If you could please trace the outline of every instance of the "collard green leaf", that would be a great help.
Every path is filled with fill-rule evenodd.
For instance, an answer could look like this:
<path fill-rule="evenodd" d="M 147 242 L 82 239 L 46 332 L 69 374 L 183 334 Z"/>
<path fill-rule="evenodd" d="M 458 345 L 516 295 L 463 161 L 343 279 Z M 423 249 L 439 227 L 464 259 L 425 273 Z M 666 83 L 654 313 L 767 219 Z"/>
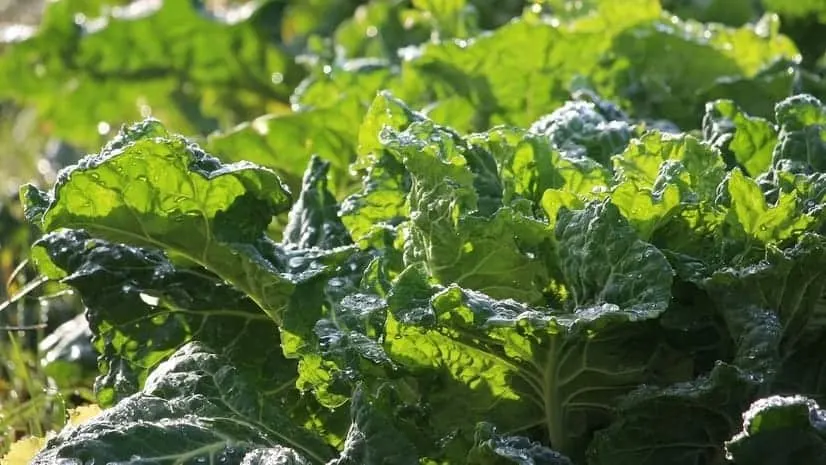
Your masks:
<path fill-rule="evenodd" d="M 602 115 L 595 103 L 584 101 L 570 101 L 549 115 L 540 119 L 531 126 L 531 131 L 545 135 L 551 139 L 556 148 L 574 157 L 588 156 L 606 166 L 610 166 L 610 160 L 613 155 L 620 153 L 624 150 L 632 136 L 632 126 L 622 118 L 610 118 L 622 115 Z"/>
<path fill-rule="evenodd" d="M 677 19 L 668 24 L 663 21 L 652 21 L 636 28 L 623 30 L 612 42 L 609 75 L 613 75 L 613 92 L 628 96 L 637 115 L 665 117 L 684 127 L 693 127 L 700 123 L 698 116 L 704 102 L 698 99 L 697 90 L 714 85 L 719 80 L 753 77 L 774 60 L 785 58 L 794 59 L 798 52 L 791 40 L 779 34 L 777 20 L 770 24 L 750 25 L 739 28 L 728 28 L 713 24 L 705 25 Z M 729 95 L 722 94 L 712 98 L 739 98 L 751 96 Z M 674 57 L 688 57 L 681 60 Z M 782 98 L 783 94 L 772 97 Z"/>
<path fill-rule="evenodd" d="M 338 215 L 338 205 L 335 198 L 327 188 L 327 176 L 330 164 L 313 155 L 305 173 L 300 194 L 290 211 L 289 222 L 284 231 L 284 238 L 282 243 L 301 248 L 309 248 L 316 247 L 324 249 L 330 249 L 351 244 L 350 238 Z"/>
<path fill-rule="evenodd" d="M 549 439 L 552 447 L 576 459 L 591 433 L 611 421 L 611 405 L 632 386 L 656 374 L 659 352 L 651 323 L 668 305 L 672 268 L 655 248 L 639 241 L 610 204 L 594 204 L 583 211 L 562 213 L 556 229 L 566 286 L 573 295 L 568 312 L 535 310 L 512 300 L 499 300 L 453 285 L 430 297 L 423 268 L 410 268 L 399 277 L 388 300 L 392 313 L 384 346 L 391 357 L 413 370 L 446 374 L 442 390 L 429 396 L 432 408 L 467 411 L 459 420 L 451 415 L 440 416 L 432 427 L 437 431 L 454 429 L 469 422 L 487 420 L 509 430 L 532 430 Z M 604 249 L 609 231 L 618 246 Z"/>
<path fill-rule="evenodd" d="M 739 234 L 745 237 L 746 241 L 754 241 L 760 244 L 776 244 L 800 234 L 806 231 L 814 221 L 812 217 L 802 212 L 801 203 L 797 197 L 796 193 L 788 193 L 780 192 L 777 200 L 772 206 L 768 203 L 762 191 L 755 181 L 742 174 L 740 169 L 736 168 L 731 171 L 727 180 L 727 190 L 731 200 L 731 206 L 726 220 L 732 227 L 733 231 L 732 236 Z"/>
<path fill-rule="evenodd" d="M 571 461 L 566 457 L 524 437 L 503 435 L 497 431 L 494 425 L 487 423 L 481 423 L 477 425 L 475 439 L 476 445 L 469 454 L 468 462 L 478 465 L 503 465 L 507 464 L 528 465 L 572 465 Z"/>
<path fill-rule="evenodd" d="M 341 202 L 339 214 L 343 223 L 346 227 L 354 241 L 363 246 L 370 243 L 372 238 L 376 236 L 382 237 L 388 235 L 395 238 L 395 228 L 409 217 L 409 207 L 407 203 L 407 194 L 409 190 L 409 178 L 405 172 L 403 167 L 394 157 L 387 155 L 381 155 L 377 161 L 366 169 L 360 190 L 347 197 Z"/>
<path fill-rule="evenodd" d="M 591 203 L 583 210 L 561 212 L 555 229 L 558 246 L 559 265 L 570 299 L 570 304 L 577 313 L 586 313 L 588 309 L 597 312 L 606 310 L 627 312 L 632 321 L 635 314 L 645 319 L 666 309 L 670 298 L 673 271 L 662 253 L 653 246 L 638 239 L 612 203 Z"/>
<path fill-rule="evenodd" d="M 393 68 L 387 60 L 364 58 L 358 58 L 342 62 L 334 61 L 321 67 L 321 71 L 313 74 L 306 78 L 294 91 L 290 98 L 293 110 L 299 112 L 317 109 L 323 109 L 337 106 L 344 100 L 352 99 L 359 102 L 364 108 L 368 108 L 373 100 L 380 91 L 389 88 L 393 80 Z"/>
<path fill-rule="evenodd" d="M 736 430 L 736 416 L 759 393 L 772 388 L 779 373 L 789 357 L 801 357 L 800 344 L 805 348 L 822 330 L 819 300 L 822 292 L 818 270 L 822 269 L 822 240 L 807 235 L 796 247 L 781 252 L 769 249 L 766 260 L 756 265 L 720 270 L 698 284 L 705 290 L 724 320 L 729 337 L 735 346 L 730 363 L 718 363 L 709 374 L 695 380 L 660 388 L 650 387 L 635 391 L 622 401 L 616 423 L 600 433 L 590 447 L 596 463 L 660 463 L 664 460 L 676 463 L 723 463 L 722 441 Z M 784 389 L 793 389 L 811 385 L 808 378 L 791 381 L 802 372 L 786 369 Z M 684 428 L 666 428 L 674 416 L 688 419 Z M 683 275 L 702 277 L 707 271 L 687 272 Z M 704 425 L 696 429 L 690 425 Z"/>
<path fill-rule="evenodd" d="M 589 453 L 595 464 L 657 464 L 666 461 L 678 464 L 723 463 L 723 441 L 736 431 L 738 415 L 757 394 L 772 388 L 779 373 L 789 358 L 803 355 L 794 347 L 806 347 L 822 331 L 820 297 L 822 293 L 820 273 L 813 271 L 822 269 L 823 252 L 821 240 L 808 236 L 792 250 L 771 252 L 767 260 L 757 265 L 719 270 L 709 278 L 702 278 L 708 271 L 694 273 L 685 268 L 684 277 L 695 276 L 700 279 L 698 292 L 704 289 L 724 320 L 727 333 L 734 346 L 730 362 L 718 362 L 710 372 L 693 380 L 660 387 L 651 386 L 639 388 L 621 401 L 614 424 L 599 433 L 591 444 Z M 796 370 L 786 370 L 784 389 L 794 389 L 811 383 Z M 685 418 L 687 423 L 681 428 L 669 428 L 674 417 Z"/>
<path fill-rule="evenodd" d="M 671 20 L 655 1 L 638 0 L 619 4 L 600 1 L 591 15 L 568 20 L 550 19 L 531 12 L 488 35 L 481 35 L 473 40 L 424 44 L 403 63 L 397 84 L 390 87 L 401 97 L 419 107 L 435 101 L 440 106 L 469 108 L 473 113 L 432 113 L 435 120 L 463 131 L 484 129 L 500 124 L 525 127 L 568 99 L 572 81 L 586 75 L 594 90 L 604 97 L 618 100 L 638 118 L 666 118 L 686 127 L 697 124 L 696 112 L 704 102 L 699 100 L 695 90 L 710 86 L 722 78 L 752 77 L 775 59 L 796 57 L 797 49 L 773 27 L 758 30 L 750 26 L 736 29 Z M 520 50 L 518 61 L 512 51 Z M 457 102 L 470 102 L 463 106 Z"/>
<path fill-rule="evenodd" d="M 776 114 L 776 120 L 780 128 L 779 140 L 774 152 L 773 163 L 785 162 L 785 169 L 793 172 L 806 174 L 826 171 L 826 143 L 824 134 L 826 122 L 826 111 L 820 101 L 810 95 L 798 95 L 778 103 L 775 110 Z"/>
<path fill-rule="evenodd" d="M 327 407 L 336 408 L 349 401 L 352 390 L 361 385 L 369 389 L 395 376 L 396 366 L 382 348 L 380 340 L 384 333 L 387 307 L 384 299 L 375 292 L 386 284 L 374 282 L 375 274 L 383 274 L 381 258 L 375 258 L 366 266 L 360 279 L 348 279 L 344 276 L 338 276 L 330 280 L 323 290 L 327 308 L 324 317 L 315 323 L 312 334 L 305 334 L 300 356 L 298 387 L 305 389 L 312 389 L 317 399 Z"/>
<path fill-rule="evenodd" d="M 742 431 L 726 442 L 727 458 L 737 465 L 758 465 L 767 464 L 790 465 L 798 463 L 826 464 L 826 414 L 813 400 L 800 396 L 772 396 L 755 401 L 743 416 Z"/>
<path fill-rule="evenodd" d="M 745 373 L 728 364 L 720 364 L 707 376 L 665 387 L 646 386 L 632 392 L 618 404 L 617 419 L 610 427 L 598 432 L 589 447 L 589 463 L 595 465 L 654 465 L 666 462 L 673 465 L 724 464 L 722 444 L 736 428 L 737 418 L 753 393 L 754 387 Z M 674 426 L 675 419 L 681 419 L 680 427 Z"/>
<path fill-rule="evenodd" d="M 385 153 L 381 139 L 386 130 L 403 130 L 414 121 L 422 120 L 423 116 L 417 114 L 388 92 L 381 92 L 374 98 L 360 127 L 358 139 L 358 157 L 352 167 L 364 173 L 361 189 L 342 200 L 340 214 L 344 223 L 356 241 L 360 241 L 372 234 L 381 234 L 394 227 L 409 217 L 409 208 L 407 204 L 407 195 L 410 188 L 409 180 L 402 164 L 390 154 Z"/>
<path fill-rule="evenodd" d="M 684 134 L 673 135 L 657 131 L 652 131 L 633 141 L 622 154 L 614 157 L 614 170 L 617 181 L 610 198 L 645 240 L 656 237 L 660 229 L 674 228 L 676 224 L 688 228 L 686 232 L 665 234 L 669 241 L 679 240 L 686 237 L 696 239 L 701 228 L 696 223 L 707 220 L 709 216 L 714 217 L 714 212 L 709 212 L 709 205 L 716 200 L 718 185 L 725 177 L 725 164 L 717 151 L 690 135 Z"/>
<path fill-rule="evenodd" d="M 347 436 L 344 446 L 339 458 L 328 462 L 328 465 L 415 465 L 419 463 L 418 453 L 415 446 L 397 429 L 396 424 L 398 412 L 398 406 L 393 404 L 394 397 L 387 387 L 380 390 L 375 396 L 369 397 L 361 390 L 356 390 L 351 403 L 352 424 Z"/>
<path fill-rule="evenodd" d="M 310 463 L 325 463 L 333 454 L 333 450 L 308 431 L 292 423 L 280 404 L 267 401 L 267 396 L 237 368 L 202 344 L 191 343 L 182 347 L 150 375 L 142 391 L 123 400 L 87 423 L 66 429 L 48 444 L 46 449 L 33 460 L 33 464 L 50 464 L 65 459 L 77 459 L 106 463 L 114 462 L 132 464 L 146 463 L 217 462 L 232 464 L 241 464 L 246 454 L 258 449 L 280 446 L 293 449 Z"/>
<path fill-rule="evenodd" d="M 501 124 L 525 127 L 567 101 L 574 82 L 587 76 L 590 87 L 605 98 L 615 99 L 639 118 L 665 118 L 687 126 L 699 123 L 696 113 L 705 102 L 696 90 L 710 87 L 723 80 L 750 79 L 776 59 L 796 59 L 797 51 L 790 41 L 777 33 L 776 24 L 730 28 L 671 20 L 654 0 L 636 0 L 618 5 L 603 1 L 597 2 L 591 15 L 563 20 L 543 16 L 540 8 L 528 11 L 521 17 L 491 32 L 470 39 L 442 40 L 403 49 L 401 68 L 394 70 L 385 65 L 368 73 L 357 62 L 331 65 L 329 76 L 315 76 L 301 88 L 296 101 L 324 105 L 338 100 L 345 92 L 373 93 L 380 89 L 389 89 L 415 107 L 425 109 L 434 120 L 462 131 L 483 130 Z M 743 99 L 748 93 L 719 87 L 714 97 Z M 773 99 L 789 96 L 781 91 L 770 94 Z M 520 50 L 519 59 L 513 54 L 512 50 Z M 759 84 L 761 90 L 772 86 Z"/>
<path fill-rule="evenodd" d="M 524 302 L 537 302 L 545 285 L 545 271 L 523 251 L 540 246 L 543 238 L 534 232 L 541 224 L 531 227 L 531 218 L 519 218 L 520 214 L 504 207 L 488 217 L 482 207 L 482 202 L 495 201 L 501 194 L 501 187 L 483 182 L 489 176 L 496 180 L 495 162 L 488 153 L 474 150 L 455 134 L 424 121 L 411 124 L 404 132 L 387 135 L 386 146 L 403 163 L 410 174 L 412 183 L 409 197 L 411 223 L 410 238 L 404 250 L 407 262 L 422 260 L 427 264 L 429 272 L 440 282 L 446 284 L 454 283 L 501 298 L 512 297 Z M 501 242 L 506 237 L 513 238 L 508 242 Z"/>
<path fill-rule="evenodd" d="M 674 135 L 654 131 L 635 141 L 620 155 L 614 157 L 614 170 L 619 180 L 631 182 L 641 187 L 651 190 L 654 195 L 658 195 L 673 186 L 679 190 L 681 201 L 689 203 L 707 202 L 715 199 L 718 187 L 725 175 L 725 166 L 719 152 L 692 136 L 684 134 Z"/>
<path fill-rule="evenodd" d="M 739 109 L 731 100 L 719 100 L 707 104 L 703 124 L 704 138 L 711 144 L 727 154 L 751 176 L 755 177 L 766 171 L 772 165 L 772 154 L 777 141 L 777 133 L 773 125 L 766 120 L 749 116 Z"/>
<path fill-rule="evenodd" d="M 35 245 L 34 253 L 42 263 L 47 260 L 64 273 L 62 281 L 78 291 L 87 309 L 86 315 L 91 327 L 102 373 L 95 384 L 99 403 L 108 406 L 140 389 L 151 371 L 184 344 L 194 341 L 222 348 L 222 353 L 238 366 L 258 375 L 261 383 L 279 385 L 295 379 L 295 365 L 278 356 L 279 341 L 277 327 L 251 300 L 204 271 L 177 268 L 158 252 L 92 239 L 86 233 L 69 230 L 44 236 Z M 272 347 L 273 353 L 259 357 L 253 356 L 262 347 Z"/>
<path fill-rule="evenodd" d="M 315 276 L 324 269 L 324 256 L 331 257 L 347 252 L 321 251 L 299 257 L 276 246 L 264 233 L 274 214 L 288 210 L 290 195 L 273 171 L 248 163 L 224 165 L 179 137 L 171 136 L 154 120 L 127 129 L 98 155 L 88 157 L 65 171 L 49 193 L 37 195 L 24 193 L 24 198 L 31 199 L 27 206 L 28 212 L 37 212 L 39 226 L 46 232 L 64 228 L 82 228 L 104 239 L 163 250 L 173 258 L 202 266 L 229 282 L 256 302 L 275 322 L 280 323 L 296 282 Z"/>
<path fill-rule="evenodd" d="M 437 102 L 439 106 L 454 105 L 457 101 L 471 103 L 472 114 L 460 114 L 460 119 L 450 113 L 442 113 L 447 119 L 437 119 L 439 123 L 449 124 L 459 130 L 479 130 L 502 124 L 525 127 L 565 101 L 568 96 L 567 87 L 577 74 L 587 74 L 596 68 L 599 55 L 606 49 L 614 33 L 634 23 L 653 11 L 638 9 L 636 4 L 628 9 L 629 14 L 614 17 L 615 21 L 598 36 L 587 31 L 572 31 L 576 25 L 559 29 L 531 13 L 498 29 L 493 34 L 480 36 L 470 41 L 448 41 L 423 45 L 410 59 L 403 62 L 399 85 L 393 88 L 401 97 L 415 104 Z M 586 56 L 580 52 L 584 49 L 591 51 Z M 519 58 L 511 52 L 520 50 Z"/>
<path fill-rule="evenodd" d="M 673 185 L 668 185 L 658 193 L 632 182 L 624 182 L 615 187 L 611 194 L 611 201 L 629 221 L 642 239 L 649 240 L 663 225 L 668 223 L 676 214 L 680 213 L 680 197 L 679 190 Z"/>
<path fill-rule="evenodd" d="M 570 156 L 563 150 L 558 149 L 552 139 L 546 134 L 538 135 L 528 131 L 499 127 L 486 132 L 468 136 L 467 141 L 473 146 L 479 147 L 490 153 L 496 162 L 502 187 L 502 203 L 506 205 L 516 199 L 525 198 L 538 203 L 548 189 L 560 189 L 588 200 L 598 198 L 607 191 L 611 178 L 609 170 L 589 158 L 576 155 Z"/>
<path fill-rule="evenodd" d="M 820 236 L 804 235 L 795 246 L 784 250 L 768 249 L 766 259 L 752 266 L 720 270 L 701 284 L 717 304 L 727 323 L 732 339 L 738 342 L 738 365 L 744 368 L 755 366 L 762 376 L 773 376 L 782 364 L 782 358 L 791 355 L 799 343 L 811 343 L 817 339 L 824 329 L 823 308 L 820 302 L 824 284 L 821 276 L 826 270 L 823 265 L 826 260 L 826 246 Z"/>
<path fill-rule="evenodd" d="M 710 86 L 698 92 L 699 100 L 708 102 L 720 100 L 730 100 L 752 116 L 764 118 L 771 118 L 774 114 L 774 103 L 804 91 L 811 92 L 820 92 L 816 90 L 820 84 L 818 80 L 810 78 L 807 71 L 802 68 L 798 57 L 785 57 L 769 63 L 754 75 L 749 77 L 726 77 L 718 79 Z M 776 34 L 776 23 L 772 15 L 766 15 L 757 23 L 756 28 L 763 31 L 775 29 Z"/>

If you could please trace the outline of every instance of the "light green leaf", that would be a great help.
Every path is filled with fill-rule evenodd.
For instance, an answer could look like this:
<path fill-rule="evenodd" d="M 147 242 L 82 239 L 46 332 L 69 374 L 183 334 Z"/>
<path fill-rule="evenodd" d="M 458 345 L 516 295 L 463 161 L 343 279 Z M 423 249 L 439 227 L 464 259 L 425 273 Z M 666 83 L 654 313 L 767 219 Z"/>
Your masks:
<path fill-rule="evenodd" d="M 466 422 L 486 420 L 513 431 L 540 427 L 553 448 L 576 459 L 589 433 L 610 421 L 612 402 L 656 370 L 659 344 L 650 322 L 666 310 L 670 298 L 671 268 L 658 250 L 640 241 L 610 204 L 591 204 L 583 211 L 561 213 L 557 227 L 559 262 L 572 297 L 567 312 L 532 309 L 512 300 L 495 300 L 483 294 L 453 286 L 438 292 L 431 298 L 423 268 L 410 268 L 399 277 L 388 300 L 393 316 L 388 322 L 385 348 L 392 358 L 415 370 L 433 371 L 450 376 L 450 382 L 428 398 L 434 407 L 467 412 L 459 418 L 441 415 L 435 428 L 448 430 Z"/>
<path fill-rule="evenodd" d="M 732 101 L 724 100 L 707 103 L 703 124 L 704 139 L 725 153 L 730 153 L 734 159 L 750 176 L 755 177 L 769 169 L 772 163 L 772 154 L 777 141 L 777 133 L 773 125 L 764 119 L 752 117 L 741 111 Z"/>
<path fill-rule="evenodd" d="M 291 257 L 264 235 L 273 215 L 288 209 L 290 197 L 274 172 L 250 163 L 223 165 L 180 137 L 171 136 L 154 120 L 127 129 L 97 155 L 88 157 L 63 173 L 51 191 L 38 202 L 30 201 L 26 210 L 37 213 L 39 226 L 46 232 L 64 228 L 82 228 L 103 239 L 163 250 L 173 258 L 202 266 L 224 279 L 255 301 L 276 323 L 280 323 L 295 284 L 324 271 L 323 257 L 346 255 L 346 251 L 317 251 L 313 256 Z M 35 194 L 24 197 L 37 200 Z"/>
<path fill-rule="evenodd" d="M 761 244 L 776 244 L 806 230 L 814 219 L 807 215 L 801 213 L 798 199 L 794 193 L 789 194 L 781 192 L 778 199 L 774 205 L 769 205 L 763 193 L 755 181 L 743 175 L 739 169 L 736 168 L 730 172 L 727 185 L 727 189 L 731 199 L 731 208 L 727 219 L 728 223 L 742 232 L 748 240 L 756 241 Z"/>

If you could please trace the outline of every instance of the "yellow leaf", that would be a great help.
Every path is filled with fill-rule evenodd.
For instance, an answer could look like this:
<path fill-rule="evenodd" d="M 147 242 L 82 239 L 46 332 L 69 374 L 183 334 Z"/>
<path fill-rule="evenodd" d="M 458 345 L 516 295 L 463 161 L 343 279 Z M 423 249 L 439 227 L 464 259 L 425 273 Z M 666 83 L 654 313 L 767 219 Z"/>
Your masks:
<path fill-rule="evenodd" d="M 98 415 L 103 410 L 96 404 L 92 404 L 88 405 L 85 405 L 69 410 L 69 423 L 73 425 L 78 425 L 84 423 Z"/>
<path fill-rule="evenodd" d="M 34 457 L 45 445 L 47 439 L 39 437 L 28 437 L 17 441 L 12 444 L 9 451 L 0 461 L 0 465 L 27 465 Z"/>

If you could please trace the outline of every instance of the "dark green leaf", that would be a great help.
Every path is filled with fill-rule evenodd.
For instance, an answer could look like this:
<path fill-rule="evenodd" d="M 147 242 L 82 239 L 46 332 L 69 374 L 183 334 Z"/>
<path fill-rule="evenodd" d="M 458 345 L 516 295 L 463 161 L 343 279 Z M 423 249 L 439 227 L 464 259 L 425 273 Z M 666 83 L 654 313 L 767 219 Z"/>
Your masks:
<path fill-rule="evenodd" d="M 153 371 L 142 391 L 125 399 L 88 422 L 65 430 L 48 444 L 46 449 L 33 460 L 33 464 L 50 464 L 65 459 L 70 459 L 108 463 L 142 464 L 155 463 L 163 464 L 213 462 L 240 464 L 246 454 L 260 448 L 287 447 L 308 458 L 308 463 L 324 464 L 334 451 L 308 431 L 293 423 L 279 404 L 267 401 L 267 394 L 259 390 L 256 383 L 245 377 L 243 372 L 201 344 L 191 343 L 179 348 L 173 356 Z"/>
<path fill-rule="evenodd" d="M 799 396 L 773 396 L 755 401 L 743 416 L 743 429 L 725 444 L 728 458 L 738 465 L 790 465 L 803 463 L 820 465 L 826 463 L 826 413 L 812 400 Z"/>

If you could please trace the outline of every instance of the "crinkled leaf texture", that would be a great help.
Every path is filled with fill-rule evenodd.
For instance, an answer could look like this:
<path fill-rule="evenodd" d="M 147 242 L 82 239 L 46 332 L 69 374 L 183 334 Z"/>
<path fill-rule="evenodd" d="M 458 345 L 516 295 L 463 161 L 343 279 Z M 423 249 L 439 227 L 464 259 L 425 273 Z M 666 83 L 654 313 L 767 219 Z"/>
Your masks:
<path fill-rule="evenodd" d="M 124 130 L 97 155 L 84 158 L 80 163 L 64 170 L 50 192 L 38 192 L 32 185 L 23 188 L 27 215 L 48 232 L 63 228 L 83 229 L 103 239 L 162 250 L 172 258 L 206 268 L 256 302 L 276 323 L 280 323 L 295 285 L 319 274 L 326 268 L 325 260 L 335 264 L 348 254 L 348 249 L 333 249 L 298 252 L 280 247 L 265 234 L 273 215 L 289 210 L 291 196 L 273 171 L 247 162 L 224 165 L 181 137 L 170 135 L 157 121 L 148 120 Z"/>
<path fill-rule="evenodd" d="M 105 462 L 195 462 L 204 457 L 230 463 L 305 463 L 330 465 L 444 463 L 696 465 L 725 463 L 725 441 L 736 434 L 738 418 L 756 399 L 776 394 L 805 394 L 820 402 L 823 384 L 826 167 L 822 161 L 823 106 L 813 96 L 797 96 L 777 104 L 774 123 L 745 114 L 735 99 L 716 101 L 706 112 L 704 139 L 678 132 L 673 125 L 630 119 L 619 108 L 632 109 L 639 115 L 675 114 L 681 124 L 701 113 L 695 111 L 698 94 L 666 90 L 672 82 L 703 82 L 703 89 L 716 92 L 717 75 L 756 80 L 766 57 L 793 53 L 769 22 L 739 31 L 664 20 L 654 1 L 596 2 L 596 14 L 555 23 L 534 10 L 496 31 L 463 43 L 446 40 L 408 50 L 394 69 L 361 67 L 350 78 L 390 84 L 373 100 L 355 139 L 354 125 L 334 132 L 313 157 L 313 146 L 281 140 L 279 125 L 311 125 L 306 140 L 324 140 L 315 118 L 342 101 L 313 83 L 348 86 L 341 62 L 329 78 L 318 77 L 295 95 L 306 117 L 261 119 L 251 144 L 284 144 L 260 163 L 222 163 L 152 120 L 126 129 L 98 154 L 61 173 L 52 190 L 23 189 L 26 214 L 46 233 L 34 246 L 34 260 L 44 274 L 76 288 L 84 302 L 103 370 L 97 389 L 106 413 L 86 425 L 66 429 L 41 455 L 43 462 L 61 456 Z M 727 443 L 730 455 L 748 463 L 765 438 L 775 411 L 754 414 L 746 433 Z M 568 80 L 584 70 L 596 78 L 593 87 L 623 100 L 618 107 L 594 96 L 564 104 Z M 794 423 L 801 446 L 793 450 L 818 453 L 820 421 Z M 353 154 L 362 185 L 340 202 L 338 177 Z M 704 67 L 656 59 L 660 40 L 680 52 L 696 52 Z M 536 61 L 527 52 L 513 68 L 517 78 L 500 78 L 501 60 L 512 60 L 514 49 L 547 46 Z M 532 129 L 499 127 L 472 135 L 462 131 L 492 122 L 515 122 Z M 273 218 L 289 212 L 280 243 L 269 236 Z M 411 96 L 416 106 L 445 97 L 422 112 L 414 111 L 392 95 Z M 290 174 L 289 183 L 301 191 L 294 198 L 274 170 Z M 445 33 L 463 35 L 456 23 L 436 21 Z M 351 96 L 360 102 L 374 97 L 368 85 Z M 298 184 L 296 160 L 310 162 Z M 581 49 L 594 46 L 597 54 L 582 58 Z M 536 93 L 509 99 L 526 86 Z M 418 87 L 432 76 L 432 92 Z M 546 72 L 557 72 L 556 80 L 544 80 Z"/>
<path fill-rule="evenodd" d="M 238 364 L 261 372 L 262 378 L 271 378 L 266 384 L 281 384 L 292 377 L 289 363 L 275 353 L 255 357 L 256 348 L 261 346 L 278 347 L 280 343 L 276 325 L 248 298 L 206 271 L 175 267 L 161 252 L 91 238 L 85 231 L 64 230 L 46 235 L 35 243 L 33 253 L 41 267 L 54 267 L 54 272 L 64 276 L 61 280 L 78 291 L 86 308 L 86 312 L 102 372 L 96 383 L 98 401 L 105 407 L 139 390 L 148 375 L 157 365 L 187 342 L 194 340 L 222 349 L 222 353 Z"/>
<path fill-rule="evenodd" d="M 384 412 L 391 407 L 380 398 L 374 398 L 357 391 L 352 404 L 352 423 L 342 451 L 339 455 L 317 435 L 292 421 L 282 405 L 268 401 L 264 392 L 240 370 L 202 344 L 192 342 L 182 347 L 150 374 L 142 391 L 124 399 L 116 405 L 86 423 L 65 429 L 47 443 L 46 449 L 34 458 L 33 465 L 52 464 L 62 460 L 90 462 L 134 464 L 221 463 L 229 465 L 268 464 L 327 464 L 331 465 L 384 464 L 412 465 L 418 462 L 415 449 L 394 430 L 392 418 Z"/>
<path fill-rule="evenodd" d="M 789 465 L 801 463 L 814 464 L 826 464 L 826 412 L 813 400 L 800 396 L 772 396 L 754 402 L 743 415 L 742 431 L 726 442 L 727 458 L 737 465 L 757 465 L 768 464 Z"/>
<path fill-rule="evenodd" d="M 470 463 L 482 465 L 503 465 L 507 464 L 526 465 L 573 465 L 569 459 L 554 451 L 520 436 L 509 436 L 500 434 L 492 424 L 486 423 L 481 423 L 477 426 L 476 435 L 476 446 L 471 451 L 468 458 Z"/>
<path fill-rule="evenodd" d="M 65 429 L 59 436 L 49 441 L 47 449 L 34 459 L 33 464 L 51 464 L 63 459 L 69 459 L 107 463 L 242 463 L 246 455 L 256 450 L 280 446 L 294 449 L 298 457 L 306 457 L 309 463 L 324 463 L 332 454 L 332 450 L 312 434 L 290 421 L 277 404 L 267 402 L 260 391 L 225 359 L 201 344 L 192 343 L 182 347 L 149 376 L 142 391 L 124 399 L 89 422 Z"/>
<path fill-rule="evenodd" d="M 653 322 L 667 307 L 670 296 L 671 269 L 665 258 L 655 248 L 639 240 L 610 203 L 594 204 L 582 211 L 562 213 L 556 232 L 566 284 L 572 291 L 571 308 L 561 311 L 529 308 L 513 300 L 496 300 L 483 294 L 453 285 L 443 290 L 430 290 L 425 267 L 411 266 L 399 277 L 387 299 L 393 317 L 388 323 L 384 347 L 391 357 L 415 370 L 440 372 L 450 376 L 442 392 L 431 394 L 433 409 L 456 411 L 456 416 L 439 417 L 433 428 L 448 429 L 485 419 L 510 430 L 539 428 L 554 449 L 576 457 L 593 432 L 610 422 L 615 401 L 636 385 L 657 378 L 660 350 Z"/>

